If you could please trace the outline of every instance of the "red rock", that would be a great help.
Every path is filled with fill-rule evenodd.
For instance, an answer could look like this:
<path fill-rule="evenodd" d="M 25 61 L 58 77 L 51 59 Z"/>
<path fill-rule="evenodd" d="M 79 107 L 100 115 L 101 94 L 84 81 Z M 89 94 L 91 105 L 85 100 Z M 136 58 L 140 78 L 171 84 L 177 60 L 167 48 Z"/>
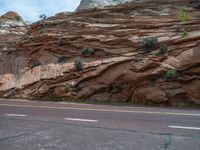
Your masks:
<path fill-rule="evenodd" d="M 110 6 L 98 11 L 88 11 L 78 12 L 70 14 L 66 13 L 61 13 L 46 20 L 32 24 L 26 34 L 23 27 L 17 28 L 15 27 L 0 36 L 0 97 L 47 98 L 52 97 L 58 99 L 68 98 L 77 99 L 89 99 L 99 101 L 135 102 L 139 103 L 143 102 L 159 104 L 180 106 L 190 104 L 200 104 L 200 82 L 200 55 L 199 51 L 200 31 L 199 27 L 200 19 L 195 17 L 189 22 L 185 23 L 191 31 L 188 36 L 183 38 L 181 34 L 175 34 L 175 28 L 184 23 L 179 22 L 175 14 L 179 8 L 183 4 L 187 6 L 187 0 L 168 0 L 164 1 L 154 0 L 149 7 L 146 2 L 138 4 L 133 3 L 124 5 Z M 140 48 L 139 43 L 145 37 L 159 36 L 158 40 L 163 43 L 167 44 L 169 50 L 166 54 L 152 57 L 151 53 L 146 53 Z M 175 80 L 167 80 L 166 72 L 171 69 L 178 71 Z M 83 58 L 81 51 L 85 48 L 89 48 L 94 50 L 95 54 Z M 74 61 L 77 57 L 81 57 L 83 69 L 77 71 Z M 163 6 L 168 9 L 163 10 Z M 70 88 L 65 86 L 70 84 Z M 193 11 L 195 14 L 198 10 Z M 20 31 L 20 35 L 17 31 Z"/>

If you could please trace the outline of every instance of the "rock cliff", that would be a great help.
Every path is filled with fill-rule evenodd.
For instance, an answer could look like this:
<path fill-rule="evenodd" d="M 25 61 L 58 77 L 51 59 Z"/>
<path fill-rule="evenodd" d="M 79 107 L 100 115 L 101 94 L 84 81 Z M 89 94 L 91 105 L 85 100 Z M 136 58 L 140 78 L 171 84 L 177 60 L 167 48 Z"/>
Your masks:
<path fill-rule="evenodd" d="M 15 44 L 13 43 L 17 42 L 18 39 L 27 32 L 26 27 L 25 29 L 25 24 L 22 19 L 17 13 L 13 12 L 9 12 L 1 16 L 0 17 L 0 54 L 2 50 L 3 51 L 7 51 L 7 49 L 11 50 L 12 45 L 14 46 L 13 49 L 16 49 Z"/>
<path fill-rule="evenodd" d="M 77 9 L 77 11 L 78 11 L 91 8 L 103 8 L 105 6 L 111 5 L 115 5 L 124 3 L 134 1 L 139 1 L 137 0 L 81 0 L 80 4 Z"/>
<path fill-rule="evenodd" d="M 1 40 L 0 47 L 0 97 L 14 98 L 52 99 L 78 99 L 98 101 L 115 102 L 150 103 L 172 106 L 180 106 L 190 104 L 200 104 L 200 27 L 200 9 L 186 0 L 151 0 L 151 2 L 131 3 L 106 7 L 100 10 L 90 10 L 78 12 L 70 14 L 66 13 L 61 13 L 49 18 L 32 24 L 25 34 L 26 29 L 22 27 L 12 27 L 5 31 L 0 28 L 0 36 Z"/>

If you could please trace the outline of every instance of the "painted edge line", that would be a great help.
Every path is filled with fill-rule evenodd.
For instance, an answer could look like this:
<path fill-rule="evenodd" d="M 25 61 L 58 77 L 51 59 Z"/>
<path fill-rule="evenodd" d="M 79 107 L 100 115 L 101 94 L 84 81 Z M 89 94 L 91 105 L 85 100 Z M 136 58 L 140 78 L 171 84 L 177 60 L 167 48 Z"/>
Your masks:
<path fill-rule="evenodd" d="M 180 129 L 194 130 L 200 130 L 200 127 L 193 127 L 179 126 L 168 126 L 169 128 Z"/>
<path fill-rule="evenodd" d="M 35 108 L 48 109 L 52 109 L 69 110 L 76 110 L 87 111 L 91 111 L 108 112 L 115 112 L 126 113 L 130 113 L 147 114 L 155 114 L 166 115 L 170 115 L 187 116 L 198 116 L 199 118 L 200 114 L 200 113 L 185 113 L 171 112 L 167 112 L 151 111 L 144 111 L 130 110 L 126 110 L 110 109 L 102 109 L 88 108 L 72 107 L 61 107 L 49 106 L 45 106 L 31 105 L 33 106 L 27 105 L 20 105 L 4 104 L 0 104 L 0 106 L 16 107 L 27 108 Z"/>
<path fill-rule="evenodd" d="M 28 115 L 20 114 L 5 114 L 5 116 L 16 117 L 26 117 Z"/>
<path fill-rule="evenodd" d="M 72 121 L 76 121 L 87 122 L 98 122 L 98 120 L 94 120 L 86 119 L 72 118 L 64 118 L 64 120 Z"/>

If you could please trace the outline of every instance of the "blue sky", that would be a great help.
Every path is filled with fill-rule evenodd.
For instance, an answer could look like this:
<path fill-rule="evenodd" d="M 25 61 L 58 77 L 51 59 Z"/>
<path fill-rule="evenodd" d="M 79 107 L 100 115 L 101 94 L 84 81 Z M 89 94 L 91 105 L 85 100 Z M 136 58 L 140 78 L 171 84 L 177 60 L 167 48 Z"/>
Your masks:
<path fill-rule="evenodd" d="M 45 14 L 48 16 L 52 16 L 56 14 L 57 13 L 67 11 L 74 11 L 79 4 L 80 2 L 80 0 L 0 0 L 0 15 L 1 15 L 9 11 L 13 11 L 17 12 L 20 16 L 22 16 L 25 21 L 34 21 L 39 20 L 39 15 L 41 14 Z"/>

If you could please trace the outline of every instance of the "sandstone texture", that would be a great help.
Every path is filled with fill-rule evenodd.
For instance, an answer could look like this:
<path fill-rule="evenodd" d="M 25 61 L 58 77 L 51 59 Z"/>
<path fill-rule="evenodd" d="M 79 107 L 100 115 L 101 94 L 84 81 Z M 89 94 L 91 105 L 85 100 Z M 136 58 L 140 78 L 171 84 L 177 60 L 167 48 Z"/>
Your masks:
<path fill-rule="evenodd" d="M 23 35 L 27 32 L 26 25 L 18 14 L 14 12 L 9 12 L 1 16 L 0 17 L 0 55 L 2 51 L 11 51 L 12 49 L 15 50 L 16 48 L 16 43 L 21 37 Z"/>
<path fill-rule="evenodd" d="M 53 98 L 64 99 L 78 99 L 104 102 L 128 102 L 154 104 L 170 106 L 181 106 L 189 104 L 195 104 L 200 105 L 200 10 L 192 5 L 186 0 L 152 0 L 138 3 L 133 2 L 126 4 L 111 6 L 98 10 L 88 10 L 72 13 L 60 13 L 45 20 L 42 20 L 32 24 L 28 28 L 22 27 L 22 21 L 16 21 L 12 19 L 6 21 L 0 17 L 3 23 L 0 27 L 0 97 L 11 98 L 49 99 Z M 141 41 L 148 37 L 157 37 L 159 43 L 167 45 L 168 49 L 165 53 L 157 55 L 159 50 L 159 46 L 155 48 L 150 52 L 145 52 L 141 46 Z M 188 20 L 182 22 L 177 15 L 181 8 L 193 17 Z M 74 64 L 79 56 L 81 67 L 78 71 Z M 83 53 L 87 49 L 92 50 L 92 53 Z M 168 75 L 172 72 L 172 77 Z"/>
<path fill-rule="evenodd" d="M 140 0 L 81 0 L 80 4 L 77 9 L 77 11 L 84 10 L 84 9 L 97 8 L 102 8 L 109 5 L 113 5 L 122 4 L 127 2 L 138 1 L 142 1 Z"/>

